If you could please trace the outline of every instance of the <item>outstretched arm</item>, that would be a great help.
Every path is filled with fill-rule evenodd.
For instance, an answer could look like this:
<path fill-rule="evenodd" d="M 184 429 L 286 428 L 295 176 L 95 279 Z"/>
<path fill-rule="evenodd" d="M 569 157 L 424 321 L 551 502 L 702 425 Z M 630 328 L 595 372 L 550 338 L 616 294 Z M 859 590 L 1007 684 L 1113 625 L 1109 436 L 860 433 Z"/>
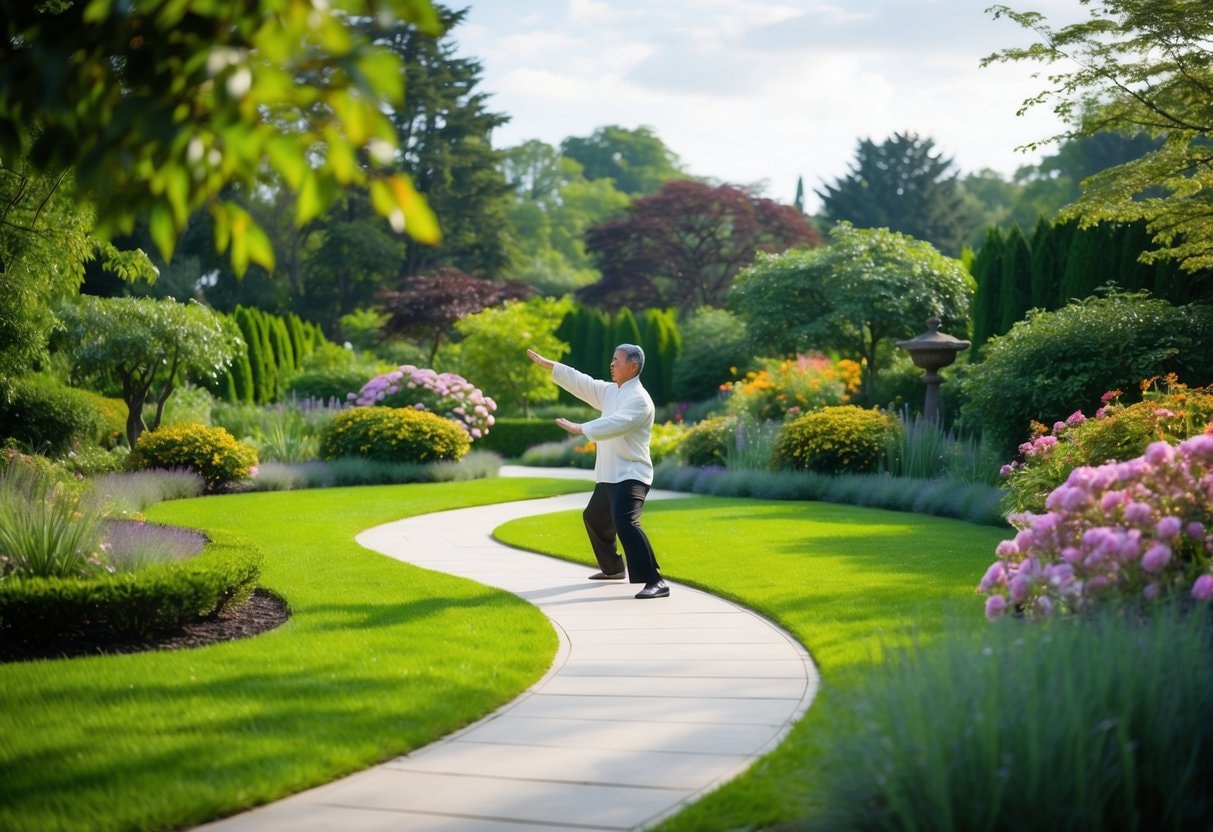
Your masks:
<path fill-rule="evenodd" d="M 537 364 L 546 369 L 552 369 L 555 363 L 539 354 L 531 349 L 526 350 L 528 357 Z"/>

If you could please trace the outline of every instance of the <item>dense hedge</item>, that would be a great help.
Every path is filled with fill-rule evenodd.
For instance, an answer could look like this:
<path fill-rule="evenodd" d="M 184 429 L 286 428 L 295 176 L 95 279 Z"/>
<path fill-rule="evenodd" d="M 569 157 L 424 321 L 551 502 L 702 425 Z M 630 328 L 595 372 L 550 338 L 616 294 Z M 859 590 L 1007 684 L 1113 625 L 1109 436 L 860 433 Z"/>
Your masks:
<path fill-rule="evenodd" d="M 475 441 L 474 445 L 477 450 L 492 451 L 507 459 L 520 459 L 527 450 L 538 445 L 551 442 L 559 442 L 569 435 L 550 419 L 498 418 L 488 433 L 483 437 Z"/>
<path fill-rule="evenodd" d="M 7 401 L 0 395 L 0 442 L 11 440 L 30 450 L 52 456 L 61 456 L 77 444 L 99 443 L 106 424 L 101 412 L 88 394 L 65 385 L 52 378 L 40 376 L 30 376 L 15 379 L 11 385 L 12 397 Z"/>
<path fill-rule="evenodd" d="M 211 615 L 247 599 L 260 575 L 263 554 L 252 543 L 232 535 L 208 533 L 211 540 L 200 555 L 183 561 L 150 566 L 142 570 L 75 579 L 35 578 L 0 582 L 0 632 L 5 640 L 35 644 L 51 643 L 71 638 L 103 639 L 142 639 L 158 633 L 170 632 L 191 621 Z"/>
<path fill-rule="evenodd" d="M 354 408 L 340 412 L 323 427 L 319 444 L 321 458 L 332 460 L 347 457 L 360 457 L 384 462 L 421 463 L 459 460 L 470 450 L 471 441 L 466 431 L 456 423 L 431 412 L 406 408 L 373 406 Z"/>

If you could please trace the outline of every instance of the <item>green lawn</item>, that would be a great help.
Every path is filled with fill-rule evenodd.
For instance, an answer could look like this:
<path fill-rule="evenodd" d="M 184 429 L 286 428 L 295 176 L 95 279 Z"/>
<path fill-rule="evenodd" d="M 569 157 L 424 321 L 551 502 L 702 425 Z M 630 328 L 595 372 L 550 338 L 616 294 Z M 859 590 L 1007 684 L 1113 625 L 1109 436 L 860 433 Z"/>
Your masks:
<path fill-rule="evenodd" d="M 815 729 L 830 718 L 831 708 L 845 707 L 847 692 L 893 648 L 936 636 L 946 627 L 983 627 L 985 622 L 975 586 L 993 558 L 994 547 L 1009 531 L 946 519 L 833 504 L 777 502 L 706 497 L 694 500 L 653 501 L 645 509 L 645 525 L 666 576 L 726 596 L 777 621 L 808 648 L 823 675 L 823 689 L 808 713 L 779 748 L 744 775 L 663 824 L 665 830 L 753 830 L 799 818 L 812 800 L 813 767 L 820 753 L 814 746 Z M 496 538 L 513 545 L 590 564 L 591 560 L 578 511 L 516 520 L 497 529 Z"/>
<path fill-rule="evenodd" d="M 262 584 L 287 599 L 294 615 L 285 626 L 256 638 L 194 650 L 0 664 L 0 830 L 172 829 L 195 824 L 284 796 L 406 752 L 461 727 L 517 696 L 547 671 L 557 644 L 553 630 L 538 610 L 510 594 L 404 564 L 360 548 L 353 540 L 358 531 L 401 517 L 466 506 L 586 490 L 591 484 L 577 481 L 495 479 L 461 483 L 366 487 L 222 496 L 162 503 L 147 512 L 154 521 L 239 533 L 258 542 L 266 556 Z"/>

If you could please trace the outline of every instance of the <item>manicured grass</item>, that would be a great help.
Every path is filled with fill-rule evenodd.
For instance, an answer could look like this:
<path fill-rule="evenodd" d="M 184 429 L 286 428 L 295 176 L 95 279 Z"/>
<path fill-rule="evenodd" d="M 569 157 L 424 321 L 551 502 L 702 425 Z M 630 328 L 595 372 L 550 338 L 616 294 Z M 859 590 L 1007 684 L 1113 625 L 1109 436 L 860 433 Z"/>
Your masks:
<path fill-rule="evenodd" d="M 173 829 L 203 822 L 319 784 L 423 745 L 478 718 L 518 695 L 547 670 L 558 642 L 539 610 L 510 594 L 404 564 L 360 548 L 353 540 L 358 531 L 399 518 L 458 507 L 547 496 L 592 487 L 581 481 L 494 479 L 455 483 L 365 487 L 220 496 L 158 504 L 146 513 L 152 521 L 239 533 L 259 543 L 266 555 L 262 584 L 288 600 L 293 614 L 287 625 L 258 637 L 194 650 L 0 664 L 0 829 L 43 830 Z"/>
<path fill-rule="evenodd" d="M 915 640 L 928 641 L 948 627 L 986 627 L 975 587 L 1007 530 L 933 517 L 826 503 L 794 503 L 705 497 L 693 500 L 653 501 L 645 507 L 645 525 L 666 576 L 732 599 L 777 621 L 808 648 L 823 675 L 823 689 L 807 714 L 778 749 L 745 774 L 663 824 L 662 830 L 731 830 L 756 829 L 801 818 L 812 801 L 813 768 L 822 750 L 814 747 L 815 729 L 830 717 L 830 707 L 845 707 L 847 692 L 891 652 Z M 509 544 L 590 564 L 591 559 L 578 512 L 519 519 L 496 529 L 495 537 Z"/>

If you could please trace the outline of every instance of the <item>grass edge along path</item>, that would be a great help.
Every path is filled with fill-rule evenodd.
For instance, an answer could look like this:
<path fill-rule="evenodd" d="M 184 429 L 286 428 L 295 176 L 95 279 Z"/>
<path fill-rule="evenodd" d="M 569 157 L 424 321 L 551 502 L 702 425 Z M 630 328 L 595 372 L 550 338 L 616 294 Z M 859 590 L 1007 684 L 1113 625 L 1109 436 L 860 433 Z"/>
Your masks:
<path fill-rule="evenodd" d="M 813 766 L 822 754 L 815 746 L 834 709 L 846 707 L 847 688 L 856 685 L 892 651 L 933 638 L 949 627 L 986 627 L 974 588 L 992 559 L 995 545 L 1007 536 L 1007 530 L 948 519 L 837 504 L 704 497 L 694 500 L 648 503 L 644 525 L 667 577 L 735 601 L 771 619 L 796 637 L 809 651 L 822 676 L 822 687 L 810 709 L 779 746 L 745 773 L 681 811 L 658 827 L 667 832 L 759 829 L 803 818 L 812 800 Z M 508 545 L 588 564 L 592 563 L 578 511 L 512 520 L 494 530 L 494 538 Z"/>
<path fill-rule="evenodd" d="M 580 481 L 508 478 L 455 483 L 375 486 L 204 497 L 158 504 L 146 512 L 152 521 L 237 533 L 257 542 L 266 554 L 261 584 L 288 600 L 293 616 L 284 626 L 260 636 L 191 650 L 47 660 L 0 665 L 0 829 L 112 830 L 181 828 L 225 816 L 334 779 L 417 748 L 470 723 L 519 695 L 545 673 L 558 647 L 554 630 L 538 609 L 509 593 L 406 564 L 362 548 L 353 541 L 359 531 L 404 517 L 462 507 L 550 496 L 593 487 Z"/>

